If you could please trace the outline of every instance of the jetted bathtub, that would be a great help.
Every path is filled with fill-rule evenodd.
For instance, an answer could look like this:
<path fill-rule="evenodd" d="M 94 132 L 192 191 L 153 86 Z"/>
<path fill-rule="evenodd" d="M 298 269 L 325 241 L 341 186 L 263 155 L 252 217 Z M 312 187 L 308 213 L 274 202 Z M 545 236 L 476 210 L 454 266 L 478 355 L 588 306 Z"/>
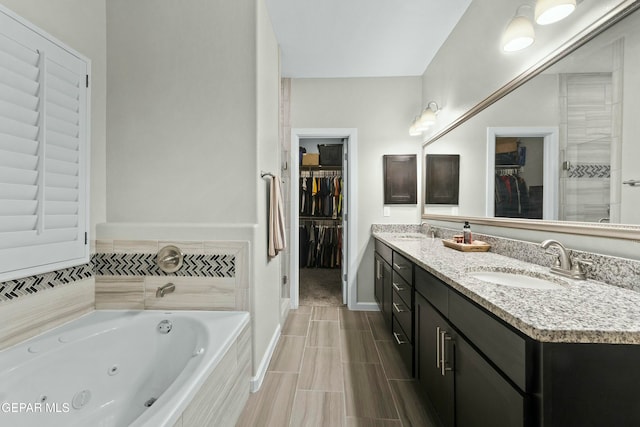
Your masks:
<path fill-rule="evenodd" d="M 128 311 L 107 310 L 92 312 L 76 320 L 0 352 L 0 426 L 119 427 L 123 426 L 172 427 L 249 322 L 249 314 L 245 312 L 168 311 Z"/>

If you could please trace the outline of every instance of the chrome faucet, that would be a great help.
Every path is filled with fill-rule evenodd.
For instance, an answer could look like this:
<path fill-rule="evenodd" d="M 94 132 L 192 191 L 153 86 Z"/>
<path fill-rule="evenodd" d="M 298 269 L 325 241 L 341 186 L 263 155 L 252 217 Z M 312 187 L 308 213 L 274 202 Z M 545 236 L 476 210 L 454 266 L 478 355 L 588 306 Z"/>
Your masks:
<path fill-rule="evenodd" d="M 551 272 L 562 276 L 574 279 L 582 280 L 586 280 L 586 275 L 583 269 L 583 265 L 591 265 L 591 262 L 583 259 L 575 259 L 573 263 L 569 252 L 558 240 L 549 239 L 544 241 L 540 245 L 542 248 L 547 249 L 552 245 L 557 247 L 560 252 L 554 264 L 551 268 Z M 545 253 L 556 255 L 555 253 L 548 251 Z"/>
<path fill-rule="evenodd" d="M 170 293 L 175 291 L 175 285 L 172 283 L 168 283 L 164 285 L 157 288 L 156 295 L 157 298 L 161 298 L 165 296 L 165 294 Z"/>
<path fill-rule="evenodd" d="M 435 239 L 436 235 L 436 231 L 430 224 L 426 222 L 422 222 L 421 225 L 421 231 L 423 234 L 427 234 L 433 239 Z"/>

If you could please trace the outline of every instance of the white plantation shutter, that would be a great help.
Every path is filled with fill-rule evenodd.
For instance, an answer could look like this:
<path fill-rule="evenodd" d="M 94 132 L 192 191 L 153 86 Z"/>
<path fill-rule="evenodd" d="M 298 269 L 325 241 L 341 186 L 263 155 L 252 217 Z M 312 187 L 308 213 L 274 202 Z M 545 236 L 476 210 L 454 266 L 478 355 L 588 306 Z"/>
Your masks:
<path fill-rule="evenodd" d="M 47 35 L 5 9 L 0 9 L 0 281 L 88 262 L 89 251 L 85 241 L 87 228 L 88 112 L 87 79 L 89 63 Z"/>

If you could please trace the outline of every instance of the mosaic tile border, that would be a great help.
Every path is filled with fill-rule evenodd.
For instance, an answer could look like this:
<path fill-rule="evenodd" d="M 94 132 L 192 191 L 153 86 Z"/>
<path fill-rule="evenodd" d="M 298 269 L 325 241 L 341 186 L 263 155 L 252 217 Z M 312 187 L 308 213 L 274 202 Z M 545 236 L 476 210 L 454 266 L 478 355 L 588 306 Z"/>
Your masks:
<path fill-rule="evenodd" d="M 236 258 L 234 254 L 216 254 L 212 255 L 198 254 L 185 254 L 182 268 L 174 273 L 166 273 L 159 269 L 155 262 L 156 254 L 128 253 L 98 253 L 93 256 L 94 271 L 97 276 L 105 275 L 116 276 L 180 276 L 232 278 L 236 276 Z"/>
<path fill-rule="evenodd" d="M 4 282 L 0 282 L 0 302 L 13 300 L 22 296 L 33 294 L 43 290 L 96 276 L 108 275 L 113 276 L 170 276 L 231 278 L 236 277 L 236 254 L 185 254 L 183 267 L 177 272 L 168 274 L 160 270 L 155 263 L 155 254 L 149 254 L 135 253 L 131 254 L 111 253 L 99 253 L 92 255 L 90 262 L 77 266 Z"/>
<path fill-rule="evenodd" d="M 57 286 L 89 278 L 93 276 L 93 265 L 90 263 L 81 265 L 27 277 L 4 282 L 0 282 L 0 301 L 9 301 L 27 295 L 36 293 L 43 290 L 53 288 Z"/>
<path fill-rule="evenodd" d="M 603 164 L 578 164 L 576 165 L 571 165 L 566 173 L 569 178 L 610 178 L 611 174 L 611 166 Z"/>

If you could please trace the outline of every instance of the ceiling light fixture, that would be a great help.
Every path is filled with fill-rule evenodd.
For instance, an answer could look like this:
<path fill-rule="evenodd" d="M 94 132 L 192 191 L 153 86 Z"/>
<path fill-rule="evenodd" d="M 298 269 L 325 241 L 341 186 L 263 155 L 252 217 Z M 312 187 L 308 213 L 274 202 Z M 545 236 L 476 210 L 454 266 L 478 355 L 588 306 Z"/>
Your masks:
<path fill-rule="evenodd" d="M 575 10 L 576 6 L 576 0 L 537 0 L 535 6 L 535 22 L 540 25 L 548 25 L 559 21 L 565 18 Z"/>
<path fill-rule="evenodd" d="M 518 8 L 514 17 L 510 22 L 503 34 L 502 41 L 502 49 L 506 52 L 514 52 L 524 49 L 533 44 L 535 38 L 535 34 L 532 22 L 530 18 L 531 8 L 529 5 L 523 5 Z"/>

